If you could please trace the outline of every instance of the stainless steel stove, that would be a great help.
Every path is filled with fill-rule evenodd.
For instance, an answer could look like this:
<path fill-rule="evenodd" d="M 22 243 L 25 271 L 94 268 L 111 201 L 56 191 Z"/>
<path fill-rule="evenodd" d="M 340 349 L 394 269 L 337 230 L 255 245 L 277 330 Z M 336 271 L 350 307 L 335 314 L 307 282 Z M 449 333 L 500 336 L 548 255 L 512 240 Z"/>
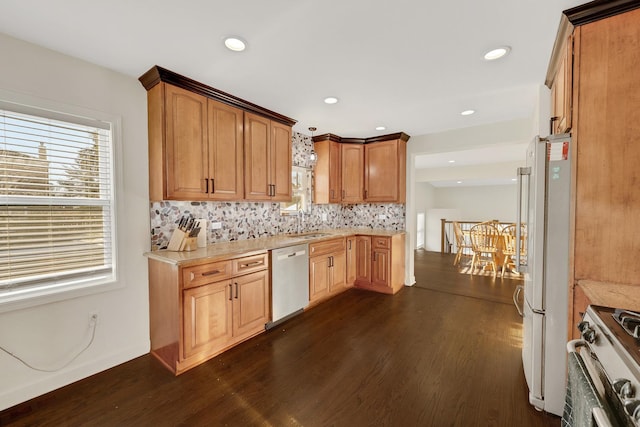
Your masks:
<path fill-rule="evenodd" d="M 627 310 L 596 306 L 589 306 L 578 328 L 581 332 L 582 339 L 569 342 L 567 346 L 569 353 L 569 375 L 567 404 L 563 418 L 563 426 L 640 426 L 640 313 Z M 585 413 L 590 407 L 591 414 Z"/>

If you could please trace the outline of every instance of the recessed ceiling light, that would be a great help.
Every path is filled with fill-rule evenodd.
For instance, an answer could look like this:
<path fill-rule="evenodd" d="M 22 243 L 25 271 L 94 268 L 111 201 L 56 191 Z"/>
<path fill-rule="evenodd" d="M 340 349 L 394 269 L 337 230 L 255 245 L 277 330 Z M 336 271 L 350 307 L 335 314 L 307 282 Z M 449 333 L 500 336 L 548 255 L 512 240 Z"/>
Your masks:
<path fill-rule="evenodd" d="M 465 110 L 460 113 L 461 115 L 466 116 L 471 115 L 475 113 L 475 110 L 471 109 L 467 109 L 469 110 Z"/>
<path fill-rule="evenodd" d="M 338 98 L 334 97 L 328 97 L 324 99 L 324 102 L 327 104 L 336 104 L 338 102 Z"/>
<path fill-rule="evenodd" d="M 462 184 L 462 181 L 457 181 L 457 184 Z"/>
<path fill-rule="evenodd" d="M 246 42 L 240 38 L 235 36 L 233 37 L 227 37 L 224 41 L 225 46 L 230 50 L 237 52 L 244 51 L 246 48 Z"/>
<path fill-rule="evenodd" d="M 455 160 L 449 160 L 448 163 L 455 163 Z"/>
<path fill-rule="evenodd" d="M 384 126 L 377 126 L 375 129 L 375 130 L 380 131 L 386 130 L 386 127 Z"/>
<path fill-rule="evenodd" d="M 503 57 L 509 53 L 511 49 L 511 48 L 507 46 L 503 46 L 489 51 L 484 55 L 484 59 L 488 61 L 495 60 Z"/>
<path fill-rule="evenodd" d="M 511 181 L 517 181 L 517 178 L 512 178 Z"/>

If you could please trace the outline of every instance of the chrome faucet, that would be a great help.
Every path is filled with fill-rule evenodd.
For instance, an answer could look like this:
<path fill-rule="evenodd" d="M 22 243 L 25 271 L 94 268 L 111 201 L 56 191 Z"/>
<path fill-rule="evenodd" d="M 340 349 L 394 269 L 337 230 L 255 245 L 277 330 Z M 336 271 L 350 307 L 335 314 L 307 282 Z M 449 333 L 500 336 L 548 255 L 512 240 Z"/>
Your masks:
<path fill-rule="evenodd" d="M 298 221 L 297 228 L 298 228 L 297 232 L 299 235 L 302 231 L 302 228 L 304 220 L 304 212 L 302 209 L 298 211 Z"/>

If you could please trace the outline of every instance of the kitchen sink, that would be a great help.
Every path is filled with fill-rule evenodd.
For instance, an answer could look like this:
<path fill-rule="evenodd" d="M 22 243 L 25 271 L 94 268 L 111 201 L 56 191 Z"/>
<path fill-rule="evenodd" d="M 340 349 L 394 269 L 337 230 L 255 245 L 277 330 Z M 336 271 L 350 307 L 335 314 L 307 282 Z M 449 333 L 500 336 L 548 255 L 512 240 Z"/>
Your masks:
<path fill-rule="evenodd" d="M 303 240 L 325 237 L 331 235 L 331 233 L 315 232 L 309 232 L 311 233 L 290 234 L 287 236 L 296 239 L 305 239 Z"/>

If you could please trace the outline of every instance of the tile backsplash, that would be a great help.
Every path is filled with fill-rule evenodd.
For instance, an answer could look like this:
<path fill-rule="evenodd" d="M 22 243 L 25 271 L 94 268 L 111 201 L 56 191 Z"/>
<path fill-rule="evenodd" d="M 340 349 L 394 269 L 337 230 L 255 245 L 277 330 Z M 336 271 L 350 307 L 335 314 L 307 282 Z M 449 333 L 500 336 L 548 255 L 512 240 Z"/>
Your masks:
<path fill-rule="evenodd" d="M 153 249 L 166 247 L 173 231 L 176 227 L 179 220 L 183 215 L 191 215 L 195 218 L 203 218 L 207 220 L 207 244 L 272 236 L 277 234 L 302 232 L 336 228 L 372 228 L 390 230 L 405 230 L 405 204 L 354 204 L 350 205 L 330 204 L 312 205 L 311 212 L 303 217 L 280 215 L 280 203 L 264 202 L 205 202 L 163 201 L 150 204 L 151 245 Z M 293 132 L 293 165 L 309 167 L 308 158 L 313 146 L 311 138 L 305 135 Z M 220 229 L 211 229 L 214 222 L 222 223 Z"/>

